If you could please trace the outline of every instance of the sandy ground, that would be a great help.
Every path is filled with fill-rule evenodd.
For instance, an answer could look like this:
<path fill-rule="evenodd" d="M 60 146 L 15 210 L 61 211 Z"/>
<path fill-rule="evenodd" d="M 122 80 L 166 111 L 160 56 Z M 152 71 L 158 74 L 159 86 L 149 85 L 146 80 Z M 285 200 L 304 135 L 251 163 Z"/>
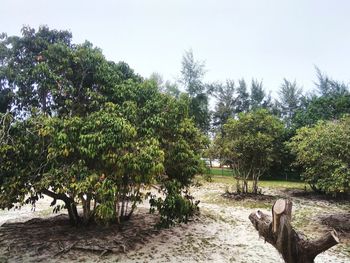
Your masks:
<path fill-rule="evenodd" d="M 153 230 L 152 225 L 156 222 L 157 216 L 147 214 L 147 204 L 142 205 L 133 219 L 121 228 L 116 226 L 95 228 L 80 229 L 72 228 L 66 225 L 66 217 L 62 214 L 51 221 L 33 220 L 28 223 L 20 223 L 39 216 L 47 218 L 51 210 L 48 206 L 51 200 L 49 198 L 42 200 L 37 204 L 36 211 L 31 213 L 31 207 L 25 207 L 18 211 L 0 212 L 0 223 L 8 222 L 0 228 L 0 262 L 73 262 L 224 262 L 283 262 L 280 256 L 272 246 L 259 237 L 257 232 L 248 219 L 249 214 L 259 209 L 268 214 L 274 200 L 260 201 L 236 201 L 222 197 L 228 185 L 221 183 L 204 183 L 203 185 L 192 189 L 193 195 L 200 200 L 201 215 L 189 223 L 180 225 L 166 230 Z M 324 215 L 350 213 L 350 204 L 345 202 L 337 202 L 314 200 L 302 197 L 293 197 L 293 223 L 296 228 L 311 238 L 317 238 L 330 229 L 317 219 Z M 330 262 L 335 263 L 350 262 L 350 242 L 349 233 L 341 233 L 341 243 L 318 256 L 314 262 Z M 286 192 L 273 189 L 263 189 L 266 194 L 286 196 Z"/>

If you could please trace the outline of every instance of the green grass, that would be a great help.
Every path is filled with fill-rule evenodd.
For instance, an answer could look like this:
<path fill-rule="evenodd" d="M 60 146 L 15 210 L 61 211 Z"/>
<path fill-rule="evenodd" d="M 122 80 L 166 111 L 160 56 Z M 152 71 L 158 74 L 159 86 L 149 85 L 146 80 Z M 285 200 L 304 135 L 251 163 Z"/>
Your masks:
<path fill-rule="evenodd" d="M 228 168 L 212 168 L 208 169 L 208 170 L 207 174 L 212 175 L 217 175 L 228 176 L 232 176 L 232 170 Z"/>
<path fill-rule="evenodd" d="M 260 187 L 273 188 L 286 188 L 301 189 L 305 189 L 305 185 L 308 188 L 307 184 L 303 183 L 305 182 L 295 181 L 276 180 L 270 179 L 272 180 L 263 180 L 259 181 L 259 185 Z M 234 182 L 232 171 L 230 168 L 216 168 L 212 167 L 214 168 L 209 168 L 207 174 L 211 175 L 213 182 L 224 183 L 230 184 L 230 183 Z"/>
<path fill-rule="evenodd" d="M 305 189 L 306 186 L 308 190 L 308 185 L 304 182 L 289 181 L 281 180 L 263 180 L 258 182 L 260 187 L 279 188 L 283 188 L 300 189 Z"/>
<path fill-rule="evenodd" d="M 287 188 L 294 189 L 305 189 L 305 185 L 309 190 L 308 185 L 303 182 L 290 181 L 280 180 L 260 180 L 258 185 L 260 186 L 258 187 L 271 188 L 276 188 L 283 189 Z M 228 185 L 232 185 L 235 183 L 235 179 L 231 176 L 223 175 L 225 176 L 219 175 L 212 175 L 212 182 L 230 184 Z"/>

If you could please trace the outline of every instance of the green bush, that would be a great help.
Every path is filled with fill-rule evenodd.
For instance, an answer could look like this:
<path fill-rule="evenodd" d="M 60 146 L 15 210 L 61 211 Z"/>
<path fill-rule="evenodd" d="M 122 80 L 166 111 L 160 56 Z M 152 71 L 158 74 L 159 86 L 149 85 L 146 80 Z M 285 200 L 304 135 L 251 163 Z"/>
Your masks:
<path fill-rule="evenodd" d="M 303 179 L 310 184 L 313 190 L 336 195 L 340 193 L 349 193 L 350 189 L 350 169 L 349 165 L 350 161 L 350 116 L 346 116 L 339 120 L 327 121 L 319 121 L 314 127 L 304 127 L 298 130 L 296 134 L 288 144 L 292 152 L 296 154 L 296 164 L 303 168 Z"/>
<path fill-rule="evenodd" d="M 161 217 L 159 223 L 156 225 L 159 227 L 169 227 L 178 223 L 187 223 L 189 218 L 193 216 L 199 209 L 198 207 L 199 201 L 194 201 L 192 196 L 191 196 L 185 191 L 183 193 L 181 185 L 178 181 L 169 181 L 164 183 L 163 190 L 166 194 L 166 196 L 163 200 L 161 197 L 157 198 L 153 195 L 150 200 L 151 209 L 150 210 L 153 214 L 157 208 Z"/>

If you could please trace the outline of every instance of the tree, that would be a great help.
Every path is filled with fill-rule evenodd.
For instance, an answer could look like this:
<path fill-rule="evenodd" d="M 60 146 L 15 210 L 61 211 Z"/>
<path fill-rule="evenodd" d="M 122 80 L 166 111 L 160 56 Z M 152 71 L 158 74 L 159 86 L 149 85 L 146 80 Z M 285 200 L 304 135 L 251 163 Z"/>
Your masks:
<path fill-rule="evenodd" d="M 155 82 L 156 86 L 157 85 L 160 92 L 167 94 L 176 98 L 179 98 L 181 92 L 180 91 L 176 83 L 172 83 L 172 82 L 168 80 L 164 82 L 163 78 L 159 73 L 155 72 L 150 75 L 149 79 Z"/>
<path fill-rule="evenodd" d="M 314 82 L 317 88 L 318 93 L 322 96 L 337 95 L 342 95 L 347 94 L 349 93 L 349 89 L 347 85 L 343 83 L 334 80 L 329 77 L 325 74 L 317 67 L 315 67 L 318 80 L 318 82 Z"/>
<path fill-rule="evenodd" d="M 248 112 L 250 107 L 249 94 L 247 90 L 247 86 L 245 81 L 246 80 L 243 79 L 239 80 L 239 84 L 237 88 L 236 89 L 237 96 L 236 100 L 236 104 L 235 113 Z"/>
<path fill-rule="evenodd" d="M 99 109 L 99 106 L 108 101 L 116 86 L 126 81 L 131 80 L 138 84 L 143 80 L 124 62 L 115 63 L 106 60 L 100 49 L 95 47 L 89 42 L 72 45 L 71 40 L 72 36 L 70 32 L 64 31 L 51 30 L 47 27 L 40 27 L 38 31 L 25 26 L 22 30 L 22 37 L 5 37 L 0 44 L 6 47 L 5 58 L 1 66 L 1 78 L 2 89 L 6 88 L 10 89 L 14 97 L 12 105 L 18 114 L 29 114 L 33 108 L 50 115 L 78 115 L 82 116 Z"/>
<path fill-rule="evenodd" d="M 250 104 L 251 110 L 255 110 L 259 108 L 269 109 L 272 107 L 271 102 L 271 97 L 269 94 L 267 97 L 265 90 L 264 90 L 262 81 L 260 82 L 254 79 L 252 79 L 250 95 Z"/>
<path fill-rule="evenodd" d="M 296 112 L 299 108 L 301 103 L 302 89 L 297 87 L 296 81 L 292 82 L 291 82 L 286 79 L 284 79 L 284 81 L 280 88 L 279 93 L 279 100 L 278 102 L 282 117 L 286 123 L 287 127 L 291 126 L 292 119 L 294 118 Z"/>
<path fill-rule="evenodd" d="M 0 68 L 2 89 L 9 89 L 14 99 L 6 108 L 9 112 L 1 115 L 0 176 L 0 208 L 12 208 L 15 204 L 34 203 L 44 194 L 53 198 L 53 207 L 58 199 L 64 202 L 72 224 L 86 223 L 93 221 L 108 223 L 128 219 L 138 203 L 145 197 L 141 189 L 157 182 L 164 185 L 164 193 L 182 194 L 182 198 L 190 200 L 183 192 L 191 183 L 194 176 L 203 167 L 199 155 L 207 142 L 189 116 L 190 98 L 186 95 L 176 98 L 159 92 L 159 88 L 154 81 L 145 80 L 138 75 L 124 62 L 116 63 L 106 60 L 101 51 L 88 42 L 74 45 L 70 43 L 71 36 L 70 32 L 50 30 L 46 27 L 41 27 L 37 32 L 30 28 L 24 28 L 22 37 L 7 37 L 0 42 L 0 47 L 6 47 Z M 177 191 L 167 191 L 165 187 L 171 183 L 177 184 Z M 83 216 L 78 215 L 77 209 L 78 202 L 83 205 Z M 55 211 L 64 207 L 56 206 Z M 183 212 L 191 213 L 184 208 Z"/>
<path fill-rule="evenodd" d="M 314 96 L 306 100 L 303 107 L 297 110 L 294 117 L 292 121 L 292 129 L 296 130 L 297 129 L 306 126 L 311 126 L 315 124 L 320 120 L 333 120 L 341 118 L 342 115 L 350 113 L 350 94 L 343 94 L 345 95 L 324 96 L 318 97 Z"/>
<path fill-rule="evenodd" d="M 316 67 L 317 76 L 318 80 L 315 84 L 319 95 L 313 94 L 307 97 L 301 97 L 301 101 L 299 109 L 296 111 L 292 121 L 292 129 L 295 130 L 304 126 L 311 126 L 315 124 L 320 120 L 328 120 L 339 119 L 344 114 L 350 113 L 350 94 L 348 85 L 332 79 L 320 71 L 320 69 Z"/>
<path fill-rule="evenodd" d="M 11 208 L 13 204 L 13 198 L 17 195 L 17 201 L 21 203 L 25 202 L 25 194 L 27 190 L 31 194 L 27 200 L 34 200 L 43 193 L 57 200 L 62 200 L 68 210 L 70 219 L 72 224 L 78 224 L 82 221 L 77 212 L 77 200 L 81 201 L 83 208 L 83 223 L 88 223 L 92 220 L 100 220 L 107 223 L 122 220 L 131 216 L 137 202 L 141 201 L 141 186 L 150 184 L 155 180 L 155 176 L 162 172 L 163 153 L 159 148 L 159 144 L 155 139 L 139 138 L 135 128 L 126 119 L 122 117 L 116 105 L 106 104 L 104 108 L 85 117 L 74 117 L 65 119 L 44 116 L 32 117 L 23 122 L 15 122 L 10 133 L 13 137 L 11 143 L 1 146 L 4 155 L 3 164 L 1 171 L 8 170 L 9 174 L 3 178 L 1 193 L 1 208 Z M 10 157 L 18 161 L 23 165 L 12 163 Z M 14 169 L 6 169 L 6 163 L 10 163 Z M 29 184 L 31 188 L 23 189 L 23 185 Z M 17 152 L 11 151 L 10 144 Z M 18 132 L 21 136 L 15 136 Z M 130 200 L 131 205 L 127 207 Z"/>
<path fill-rule="evenodd" d="M 230 80 L 226 80 L 226 84 L 220 84 L 222 83 L 215 84 L 213 89 L 212 94 L 216 99 L 216 103 L 215 108 L 213 115 L 213 126 L 218 127 L 221 129 L 230 117 L 234 117 L 235 105 L 236 101 L 235 94 L 235 85 L 234 81 Z"/>
<path fill-rule="evenodd" d="M 258 191 L 258 181 L 261 176 L 271 165 L 277 157 L 278 149 L 281 144 L 281 138 L 284 128 L 283 123 L 276 117 L 269 114 L 267 110 L 261 109 L 247 113 L 243 113 L 239 114 L 237 119 L 230 119 L 224 127 L 224 131 L 222 155 L 232 166 L 237 182 L 239 192 L 248 193 L 248 180 L 251 179 L 253 180 L 252 192 L 256 194 Z M 241 186 L 239 181 L 243 179 L 243 185 Z"/>
<path fill-rule="evenodd" d="M 164 89 L 165 93 L 173 97 L 178 98 L 180 97 L 181 93 L 181 91 L 179 89 L 177 84 L 168 80 L 167 80 L 164 85 Z"/>
<path fill-rule="evenodd" d="M 202 61 L 198 61 L 194 59 L 193 51 L 191 49 L 187 51 L 186 50 L 182 58 L 181 80 L 180 81 L 190 96 L 190 97 L 194 97 L 199 94 L 205 92 L 205 86 L 203 82 L 203 78 L 205 74 L 205 63 Z"/>
<path fill-rule="evenodd" d="M 62 31 L 50 30 L 46 27 L 40 27 L 38 32 L 29 27 L 22 27 L 22 37 L 10 37 L 4 36 L 1 41 L 2 50 L 1 77 L 1 81 L 2 89 L 7 88 L 12 90 L 16 89 L 16 100 L 15 108 L 20 111 L 26 110 L 30 111 L 31 106 L 39 107 L 46 112 L 48 111 L 47 107 L 50 102 L 50 94 L 49 90 L 54 80 L 50 75 L 47 69 L 48 60 L 45 54 L 50 46 L 63 45 L 61 46 L 72 47 L 71 42 L 71 34 L 67 31 Z"/>
<path fill-rule="evenodd" d="M 304 127 L 299 129 L 294 137 L 290 141 L 288 145 L 293 153 L 296 154 L 296 164 L 303 168 L 303 177 L 305 181 L 309 183 L 313 190 L 333 194 L 346 193 L 350 193 L 350 170 L 348 166 L 350 159 L 349 149 L 350 133 L 350 116 L 345 116 L 339 120 L 323 121 L 319 121 L 314 127 Z"/>
<path fill-rule="evenodd" d="M 181 79 L 180 82 L 181 83 L 191 99 L 189 111 L 191 116 L 193 116 L 195 122 L 198 128 L 200 128 L 204 133 L 208 132 L 210 124 L 210 115 L 208 105 L 208 96 L 206 92 L 206 86 L 203 82 L 203 78 L 205 73 L 205 66 L 204 62 L 196 61 L 194 58 L 192 50 L 188 50 L 190 51 L 186 51 L 182 59 Z"/>
<path fill-rule="evenodd" d="M 333 246 L 339 243 L 339 237 L 336 231 L 333 230 L 324 235 L 320 238 L 315 240 L 311 240 L 305 237 L 305 235 L 297 232 L 293 227 L 291 223 L 292 219 L 292 201 L 290 200 L 278 199 L 272 207 L 272 217 L 264 213 L 259 210 L 250 214 L 249 218 L 252 223 L 261 236 L 269 243 L 275 247 L 282 256 L 286 263 L 313 263 L 316 256 L 321 253 L 327 250 Z"/>
<path fill-rule="evenodd" d="M 7 34 L 0 34 L 0 113 L 4 113 L 9 110 L 11 105 L 13 101 L 13 94 L 8 86 L 8 84 L 5 77 L 6 73 L 6 72 L 3 67 L 6 62 L 6 58 L 8 54 L 8 49 L 5 44 L 3 40 L 7 38 Z"/>
<path fill-rule="evenodd" d="M 10 89 L 6 88 L 3 88 L 5 89 L 0 90 L 0 113 L 4 113 L 9 110 L 10 110 L 11 105 L 13 100 L 13 95 Z"/>

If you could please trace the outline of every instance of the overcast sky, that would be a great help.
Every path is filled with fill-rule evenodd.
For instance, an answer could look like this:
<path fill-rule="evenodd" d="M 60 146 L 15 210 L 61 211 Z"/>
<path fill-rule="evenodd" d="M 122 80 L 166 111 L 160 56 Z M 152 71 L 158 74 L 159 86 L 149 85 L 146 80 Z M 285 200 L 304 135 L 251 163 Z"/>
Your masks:
<path fill-rule="evenodd" d="M 22 25 L 28 25 L 36 28 L 40 25 L 47 25 L 52 28 L 70 30 L 73 34 L 73 42 L 78 43 L 88 40 L 102 49 L 107 59 L 115 61 L 125 61 L 141 75 L 147 77 L 153 72 L 159 72 L 166 79 L 174 80 L 179 74 L 183 52 L 191 47 L 196 58 L 205 61 L 208 72 L 206 76 L 207 81 L 244 78 L 248 80 L 253 77 L 263 81 L 267 90 L 277 91 L 284 77 L 296 81 L 308 91 L 314 88 L 315 73 L 314 64 L 335 79 L 350 83 L 350 1 L 346 0 L 195 0 L 109 0 L 61 0 L 57 1 L 41 0 L 0 0 L 0 32 L 5 32 L 9 35 L 19 35 Z"/>

